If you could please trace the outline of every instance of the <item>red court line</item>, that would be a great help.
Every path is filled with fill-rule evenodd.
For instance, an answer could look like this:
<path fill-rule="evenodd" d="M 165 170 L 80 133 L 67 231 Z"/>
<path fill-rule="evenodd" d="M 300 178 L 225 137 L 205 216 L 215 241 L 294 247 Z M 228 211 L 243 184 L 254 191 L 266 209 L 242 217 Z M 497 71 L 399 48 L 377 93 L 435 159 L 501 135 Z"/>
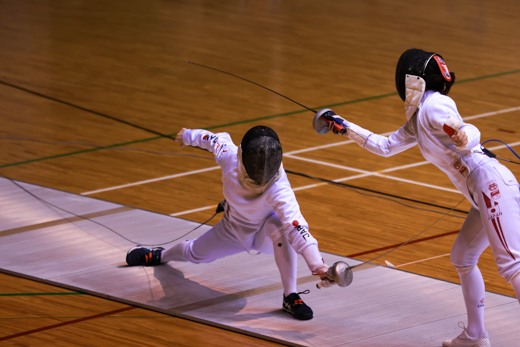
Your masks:
<path fill-rule="evenodd" d="M 348 255 L 345 257 L 353 258 L 368 254 L 386 250 L 391 249 L 398 247 L 402 245 L 402 243 L 398 243 L 400 244 L 396 244 L 366 251 Z M 417 243 L 450 235 L 455 234 L 456 234 L 461 230 L 457 230 L 455 231 L 449 232 L 432 236 L 419 239 L 413 240 L 407 243 L 406 245 Z"/>
<path fill-rule="evenodd" d="M 134 306 L 130 306 L 124 308 L 103 313 L 91 316 L 81 318 L 49 326 L 40 328 L 19 333 L 3 337 L 0 338 L 0 341 L 2 341 L 14 338 L 31 334 L 60 327 L 81 322 L 98 318 L 110 315 L 127 311 L 138 308 Z"/>

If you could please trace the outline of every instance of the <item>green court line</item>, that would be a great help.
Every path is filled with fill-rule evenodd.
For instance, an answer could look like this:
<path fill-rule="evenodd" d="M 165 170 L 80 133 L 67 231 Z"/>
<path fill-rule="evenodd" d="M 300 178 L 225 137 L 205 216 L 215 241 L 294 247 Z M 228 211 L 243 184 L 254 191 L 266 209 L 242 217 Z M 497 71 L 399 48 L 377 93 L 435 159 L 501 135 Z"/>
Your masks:
<path fill-rule="evenodd" d="M 52 159 L 79 154 L 91 152 L 107 148 L 124 146 L 144 142 L 156 140 L 162 138 L 160 135 L 155 137 L 147 138 L 128 142 L 110 145 L 103 148 L 94 148 L 66 153 L 19 162 L 12 163 L 8 164 L 0 165 L 0 169 L 8 167 L 21 165 L 36 162 Z M 301 110 L 277 114 L 229 123 L 211 126 L 202 129 L 210 130 L 220 128 L 227 127 L 249 123 L 264 120 L 281 117 L 298 114 L 311 111 L 305 109 Z M 397 95 L 397 92 L 374 96 L 337 103 L 312 108 L 315 109 L 330 108 L 333 107 L 340 106 L 379 99 Z M 520 69 L 514 70 L 488 75 L 457 81 L 455 83 L 462 83 L 471 82 L 508 75 L 520 73 Z M 176 136 L 176 133 L 171 134 L 164 134 L 171 137 Z"/>
<path fill-rule="evenodd" d="M 88 317 L 86 316 L 77 316 L 55 317 L 50 316 L 46 317 L 0 317 L 0 320 L 13 320 L 34 319 L 80 319 Z M 159 319 L 169 318 L 167 319 L 178 318 L 176 317 L 167 315 L 159 316 L 133 316 L 113 315 L 109 315 L 111 316 L 98 317 L 101 318 L 151 318 L 156 319 L 161 318 Z"/>
<path fill-rule="evenodd" d="M 515 74 L 520 72 L 520 69 L 516 69 L 518 70 L 513 70 L 505 72 L 489 75 L 472 78 L 467 79 L 459 81 L 456 81 L 456 83 L 461 83 L 472 82 L 481 80 L 491 78 L 499 77 L 507 75 Z"/>
<path fill-rule="evenodd" d="M 58 292 L 54 293 L 14 293 L 4 294 L 0 294 L 0 297 L 4 297 L 21 296 L 43 296 L 62 295 L 86 295 L 88 294 L 77 292 L 63 292 L 61 293 Z"/>

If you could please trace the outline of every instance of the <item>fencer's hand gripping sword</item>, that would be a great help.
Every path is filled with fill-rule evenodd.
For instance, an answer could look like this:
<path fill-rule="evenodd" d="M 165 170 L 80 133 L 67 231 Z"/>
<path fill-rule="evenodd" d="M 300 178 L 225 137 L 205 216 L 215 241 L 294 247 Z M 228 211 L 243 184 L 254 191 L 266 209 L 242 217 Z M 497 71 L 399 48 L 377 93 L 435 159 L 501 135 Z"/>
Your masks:
<path fill-rule="evenodd" d="M 316 111 L 294 100 L 271 89 L 247 79 L 231 73 L 211 67 L 193 62 L 187 61 L 188 64 L 190 64 L 202 67 L 222 73 L 226 74 L 245 81 L 260 87 L 278 95 L 310 111 L 316 114 L 313 120 L 313 126 L 316 131 L 321 134 L 326 134 L 329 130 L 328 126 L 332 121 L 334 124 L 334 126 L 337 132 L 344 134 L 348 126 L 340 119 L 332 117 L 336 115 L 331 109 L 326 108 Z"/>
<path fill-rule="evenodd" d="M 351 267 L 345 262 L 341 261 L 337 261 L 327 270 L 326 274 L 328 279 L 333 281 L 341 287 L 345 287 L 351 284 L 353 279 L 353 272 Z M 325 286 L 325 281 L 327 280 L 323 280 L 316 284 L 316 287 L 319 289 Z"/>

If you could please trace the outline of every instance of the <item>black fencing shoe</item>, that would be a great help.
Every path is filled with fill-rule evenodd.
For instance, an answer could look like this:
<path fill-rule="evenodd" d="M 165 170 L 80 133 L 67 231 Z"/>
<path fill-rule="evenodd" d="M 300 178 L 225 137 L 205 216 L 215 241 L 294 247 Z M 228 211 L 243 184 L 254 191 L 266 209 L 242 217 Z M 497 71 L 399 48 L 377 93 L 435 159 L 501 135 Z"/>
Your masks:
<path fill-rule="evenodd" d="M 291 314 L 296 318 L 300 320 L 308 320 L 313 318 L 313 312 L 311 308 L 305 304 L 301 298 L 300 298 L 299 294 L 307 294 L 311 291 L 307 290 L 299 293 L 290 293 L 287 297 L 283 296 L 283 310 Z"/>
<path fill-rule="evenodd" d="M 140 246 L 136 246 L 128 251 L 126 258 L 127 264 L 131 266 L 142 265 L 146 266 L 155 265 L 159 265 L 161 262 L 161 254 L 164 248 L 160 247 L 150 248 L 150 249 Z"/>

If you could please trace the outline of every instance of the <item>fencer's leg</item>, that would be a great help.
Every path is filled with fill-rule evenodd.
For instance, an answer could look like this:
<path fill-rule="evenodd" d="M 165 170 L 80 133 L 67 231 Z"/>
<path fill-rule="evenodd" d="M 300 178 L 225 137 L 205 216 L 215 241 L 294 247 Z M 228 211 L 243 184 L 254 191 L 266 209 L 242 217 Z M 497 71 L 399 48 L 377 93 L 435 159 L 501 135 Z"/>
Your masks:
<path fill-rule="evenodd" d="M 255 238 L 255 244 L 258 248 L 261 244 L 267 245 L 266 236 L 268 235 L 271 241 L 272 246 L 270 249 L 274 253 L 275 261 L 279 270 L 284 290 L 282 308 L 297 319 L 302 320 L 308 320 L 313 318 L 313 312 L 311 308 L 304 303 L 299 294 L 306 294 L 307 291 L 301 292 L 297 292 L 297 252 L 289 242 L 285 235 L 283 226 L 277 214 L 273 213 L 265 222 L 257 236 L 264 235 L 264 242 Z"/>
<path fill-rule="evenodd" d="M 520 196 L 519 185 L 516 179 L 509 169 L 499 163 L 492 163 L 492 165 L 484 165 L 477 171 L 479 180 L 477 186 L 475 200 L 480 207 L 482 224 L 485 228 L 493 253 L 499 274 L 509 283 L 513 286 L 515 293 L 520 293 L 520 286 L 518 278 L 514 279 L 520 271 L 520 239 L 519 235 L 520 215 Z"/>
<path fill-rule="evenodd" d="M 274 255 L 277 266 L 279 270 L 282 282 L 284 289 L 285 297 L 292 293 L 297 293 L 297 253 L 292 247 L 287 240 L 283 234 L 282 236 L 275 241 L 273 245 L 274 249 Z"/>
<path fill-rule="evenodd" d="M 218 259 L 245 251 L 245 250 L 238 240 L 225 229 L 223 223 L 219 223 L 195 240 L 187 241 L 177 244 L 167 250 L 163 251 L 162 262 L 175 261 L 188 261 L 194 263 L 209 263 Z"/>
<path fill-rule="evenodd" d="M 458 272 L 461 283 L 462 292 L 467 312 L 468 322 L 466 330 L 469 336 L 478 337 L 485 337 L 484 312 L 485 284 L 481 273 L 477 265 L 480 255 L 489 245 L 486 232 L 482 224 L 480 214 L 478 210 L 472 207 L 469 212 L 467 217 L 454 244 L 451 254 L 451 260 Z"/>
<path fill-rule="evenodd" d="M 487 337 L 481 335 L 485 332 L 484 321 L 484 309 L 485 287 L 483 278 L 478 266 L 461 267 L 456 267 L 461 283 L 465 305 L 467 312 L 468 322 L 466 330 L 468 335 L 474 337 Z"/>
<path fill-rule="evenodd" d="M 269 251 L 274 254 L 275 261 L 279 271 L 284 289 L 284 296 L 294 293 L 297 293 L 297 253 L 288 241 L 284 233 L 284 227 L 278 215 L 274 213 L 266 219 L 266 220 L 255 237 L 254 245 L 255 249 L 265 253 Z M 268 243 L 270 247 L 267 247 Z"/>
<path fill-rule="evenodd" d="M 162 262 L 165 263 L 170 261 L 174 261 L 187 262 L 189 261 L 188 257 L 186 256 L 186 252 L 189 247 L 189 244 L 193 241 L 183 241 L 162 252 Z"/>
<path fill-rule="evenodd" d="M 517 299 L 519 302 L 520 304 L 520 272 L 518 272 L 511 278 L 510 282 L 515 292 Z"/>

